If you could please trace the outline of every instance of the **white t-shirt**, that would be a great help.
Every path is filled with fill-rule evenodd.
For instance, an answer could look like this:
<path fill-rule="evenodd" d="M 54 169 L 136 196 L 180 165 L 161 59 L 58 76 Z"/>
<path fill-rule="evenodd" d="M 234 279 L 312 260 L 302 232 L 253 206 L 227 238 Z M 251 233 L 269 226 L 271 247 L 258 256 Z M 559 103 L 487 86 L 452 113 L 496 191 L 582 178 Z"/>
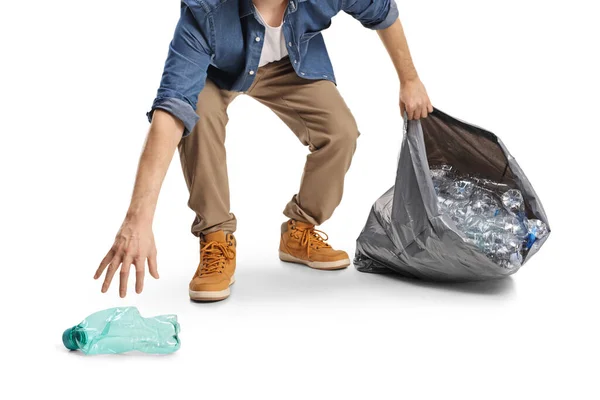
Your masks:
<path fill-rule="evenodd" d="M 256 12 L 260 20 L 265 27 L 265 35 L 263 39 L 263 45 L 259 63 L 259 67 L 275 61 L 279 61 L 288 55 L 282 27 L 282 23 L 277 27 L 272 27 L 267 24 L 256 8 Z"/>

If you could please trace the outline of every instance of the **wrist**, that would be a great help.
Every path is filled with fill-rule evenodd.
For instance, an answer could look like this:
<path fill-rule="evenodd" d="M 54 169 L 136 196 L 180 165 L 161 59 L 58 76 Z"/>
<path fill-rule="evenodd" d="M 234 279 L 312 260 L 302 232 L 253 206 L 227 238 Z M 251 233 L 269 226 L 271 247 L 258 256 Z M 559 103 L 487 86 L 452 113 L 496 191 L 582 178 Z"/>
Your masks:
<path fill-rule="evenodd" d="M 145 225 L 152 225 L 153 217 L 153 213 L 149 210 L 130 208 L 127 213 L 125 219 L 125 223 Z"/>
<path fill-rule="evenodd" d="M 416 73 L 408 76 L 403 75 L 399 75 L 400 85 L 402 86 L 408 84 L 412 84 L 410 83 L 416 82 L 420 80 L 418 75 Z"/>

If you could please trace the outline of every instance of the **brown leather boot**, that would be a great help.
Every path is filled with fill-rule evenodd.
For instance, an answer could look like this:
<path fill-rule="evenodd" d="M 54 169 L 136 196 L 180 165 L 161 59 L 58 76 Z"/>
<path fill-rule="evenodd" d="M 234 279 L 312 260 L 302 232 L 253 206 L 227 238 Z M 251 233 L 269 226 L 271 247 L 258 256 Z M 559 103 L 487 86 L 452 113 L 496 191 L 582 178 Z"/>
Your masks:
<path fill-rule="evenodd" d="M 234 274 L 236 266 L 236 242 L 233 234 L 225 234 L 222 230 L 208 234 L 202 236 L 201 247 L 200 263 L 196 272 L 192 280 L 189 285 L 189 295 L 192 300 L 199 301 L 216 301 L 226 299 L 230 294 L 230 290 L 229 286 L 234 283 Z"/>
<path fill-rule="evenodd" d="M 290 220 L 282 226 L 282 232 L 279 252 L 279 256 L 282 261 L 304 264 L 312 268 L 324 270 L 332 270 L 345 268 L 350 265 L 350 260 L 346 252 L 339 250 L 335 250 L 325 241 L 329 239 L 326 234 L 315 229 L 314 225 L 298 221 Z"/>

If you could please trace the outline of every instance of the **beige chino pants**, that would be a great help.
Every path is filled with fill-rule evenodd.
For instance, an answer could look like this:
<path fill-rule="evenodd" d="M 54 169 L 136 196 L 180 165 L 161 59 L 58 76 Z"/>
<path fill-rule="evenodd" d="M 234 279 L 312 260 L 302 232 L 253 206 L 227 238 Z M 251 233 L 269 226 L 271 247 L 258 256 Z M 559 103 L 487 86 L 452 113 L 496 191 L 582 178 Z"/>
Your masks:
<path fill-rule="evenodd" d="M 292 131 L 309 150 L 299 191 L 285 207 L 284 214 L 289 218 L 317 225 L 321 224 L 330 217 L 341 201 L 345 175 L 350 166 L 359 133 L 353 116 L 333 83 L 326 80 L 309 80 L 298 77 L 287 57 L 280 61 L 268 64 L 258 69 L 253 85 L 245 93 L 271 109 Z M 228 105 L 241 93 L 221 89 L 208 79 L 199 96 L 197 110 L 200 119 L 191 134 L 180 141 L 179 150 L 184 175 L 190 194 L 188 205 L 197 214 L 191 230 L 197 236 L 219 230 L 234 232 L 236 228 L 236 218 L 230 211 L 230 197 L 226 161 L 225 141 Z"/>

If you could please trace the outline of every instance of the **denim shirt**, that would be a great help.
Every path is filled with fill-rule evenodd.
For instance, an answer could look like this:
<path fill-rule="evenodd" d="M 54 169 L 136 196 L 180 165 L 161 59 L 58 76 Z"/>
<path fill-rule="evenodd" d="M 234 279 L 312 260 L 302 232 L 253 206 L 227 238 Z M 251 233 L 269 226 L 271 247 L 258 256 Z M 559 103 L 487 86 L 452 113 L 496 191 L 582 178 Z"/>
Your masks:
<path fill-rule="evenodd" d="M 151 122 L 154 109 L 165 110 L 182 121 L 185 127 L 184 136 L 189 134 L 199 119 L 196 113 L 197 100 L 207 78 L 223 89 L 240 92 L 247 91 L 255 78 L 261 54 L 265 29 L 257 17 L 252 0 L 181 0 L 181 15 L 172 40 L 158 92 L 151 109 L 146 115 Z M 398 18 L 398 11 L 394 0 L 289 0 L 283 19 L 283 30 L 290 61 L 299 77 L 312 80 L 323 79 L 335 82 L 333 70 L 321 32 L 330 26 L 332 17 L 341 11 L 348 13 L 369 29 L 383 29 L 392 25 Z"/>

